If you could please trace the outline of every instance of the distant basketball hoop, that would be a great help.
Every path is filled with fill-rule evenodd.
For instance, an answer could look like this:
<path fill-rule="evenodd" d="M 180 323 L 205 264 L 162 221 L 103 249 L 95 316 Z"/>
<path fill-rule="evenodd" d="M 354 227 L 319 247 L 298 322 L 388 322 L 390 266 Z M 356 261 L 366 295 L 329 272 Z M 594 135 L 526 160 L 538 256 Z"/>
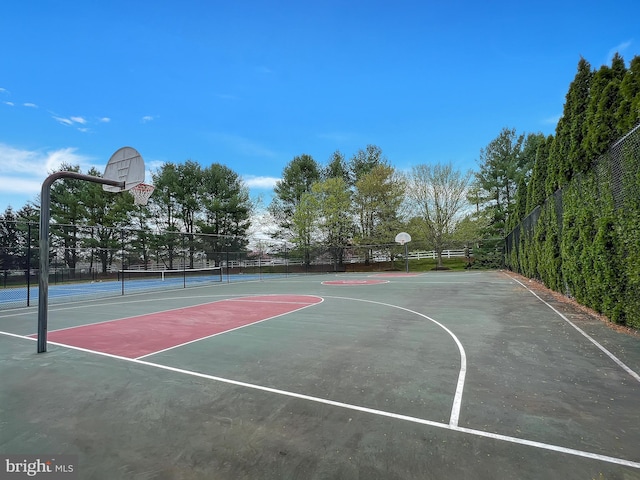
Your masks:
<path fill-rule="evenodd" d="M 411 236 L 407 233 L 405 232 L 401 232 L 397 234 L 395 238 L 395 242 L 401 244 L 399 245 L 404 245 L 409 242 L 411 241 Z"/>
<path fill-rule="evenodd" d="M 153 185 L 143 183 L 139 183 L 139 184 L 131 188 L 129 191 L 134 198 L 134 204 L 139 205 L 147 205 L 149 199 L 155 188 Z"/>
<path fill-rule="evenodd" d="M 408 259 L 408 252 L 407 243 L 411 241 L 411 235 L 405 232 L 399 232 L 395 238 L 395 242 L 401 245 L 404 245 L 405 269 L 407 273 L 409 272 Z"/>

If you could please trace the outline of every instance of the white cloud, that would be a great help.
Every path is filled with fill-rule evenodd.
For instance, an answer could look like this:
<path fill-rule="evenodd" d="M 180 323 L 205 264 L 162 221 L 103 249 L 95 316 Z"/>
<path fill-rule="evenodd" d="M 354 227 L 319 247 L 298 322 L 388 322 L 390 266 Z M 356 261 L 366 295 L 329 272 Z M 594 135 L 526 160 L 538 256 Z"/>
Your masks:
<path fill-rule="evenodd" d="M 3 160 L 0 164 L 0 174 L 13 173 L 33 173 L 33 169 L 39 166 L 42 167 L 42 165 L 38 165 L 36 152 L 21 150 L 0 143 L 0 156 Z M 8 184 L 7 182 L 3 182 L 3 184 Z"/>
<path fill-rule="evenodd" d="M 70 147 L 47 151 L 43 150 L 27 150 L 0 143 L 0 186 L 0 209 L 4 206 L 11 205 L 19 207 L 36 198 L 40 192 L 43 181 L 53 170 L 59 170 L 62 164 L 79 165 L 83 172 L 87 172 L 91 167 L 93 163 L 89 157 L 77 153 L 75 148 Z"/>
<path fill-rule="evenodd" d="M 79 165 L 84 172 L 89 169 L 91 164 L 90 158 L 76 153 L 76 148 L 70 147 L 45 152 L 36 150 L 28 150 L 16 148 L 5 144 L 0 143 L 0 156 L 3 160 L 0 164 L 0 174 L 6 177 L 14 178 L 16 181 L 21 180 L 33 179 L 44 180 L 49 173 L 60 168 L 63 163 L 74 165 Z"/>
<path fill-rule="evenodd" d="M 159 172 L 160 168 L 167 162 L 158 160 L 144 160 L 145 164 L 145 179 L 146 177 L 145 183 L 152 183 L 152 175 Z"/>
<path fill-rule="evenodd" d="M 265 176 L 243 175 L 243 180 L 246 185 L 250 188 L 261 189 L 270 189 L 274 188 L 276 184 L 280 179 L 280 178 Z"/>
<path fill-rule="evenodd" d="M 75 125 L 77 124 L 81 125 L 85 125 L 89 122 L 83 117 L 77 116 L 73 116 L 69 118 L 61 117 L 53 115 L 53 118 L 58 122 L 64 125 L 69 126 Z M 78 128 L 78 130 L 82 132 L 87 132 L 91 130 L 88 128 Z"/>
<path fill-rule="evenodd" d="M 44 110 L 56 121 L 61 124 L 66 126 L 79 125 L 83 126 L 92 123 L 107 123 L 112 120 L 108 117 L 102 117 L 91 122 L 83 116 L 76 115 L 67 117 L 59 115 L 52 111 L 45 108 Z M 38 104 L 31 102 L 25 102 L 20 104 L 24 107 L 35 109 L 40 109 Z M 14 106 L 17 104 L 11 101 L 5 100 L 1 102 L 8 106 Z M 5 94 L 9 95 L 10 93 L 7 89 L 0 87 L 0 94 Z M 84 132 L 91 131 L 87 128 L 78 128 L 79 131 Z M 154 117 L 145 117 L 145 119 L 151 119 Z"/>
<path fill-rule="evenodd" d="M 154 116 L 148 115 L 147 116 L 143 116 L 141 120 L 142 122 L 143 123 L 147 123 L 154 120 L 155 118 Z"/>
<path fill-rule="evenodd" d="M 81 169 L 85 172 L 90 169 L 91 165 L 88 157 L 76 154 L 76 148 L 68 147 L 67 148 L 61 149 L 46 153 L 46 166 L 47 172 L 59 169 L 62 164 L 64 163 L 72 165 L 79 165 Z"/>
<path fill-rule="evenodd" d="M 73 123 L 73 121 L 69 119 L 61 117 L 53 116 L 54 119 L 60 123 L 66 125 L 72 125 Z"/>
<path fill-rule="evenodd" d="M 40 192 L 43 179 L 41 180 L 16 178 L 11 176 L 0 175 L 0 182 L 3 186 L 2 191 L 3 194 L 27 194 L 34 195 Z"/>
<path fill-rule="evenodd" d="M 623 42 L 609 50 L 605 64 L 610 65 L 615 53 L 618 53 L 623 56 L 625 50 L 626 50 L 632 45 L 632 41 L 628 40 Z"/>

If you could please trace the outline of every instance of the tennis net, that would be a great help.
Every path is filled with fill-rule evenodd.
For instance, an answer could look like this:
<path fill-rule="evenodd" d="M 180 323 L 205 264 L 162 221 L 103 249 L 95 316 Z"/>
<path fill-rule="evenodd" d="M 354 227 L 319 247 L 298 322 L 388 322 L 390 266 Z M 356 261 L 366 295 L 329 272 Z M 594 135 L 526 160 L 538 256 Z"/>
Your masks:
<path fill-rule="evenodd" d="M 176 284 L 183 283 L 184 285 L 198 283 L 205 283 L 222 282 L 222 267 L 209 267 L 207 268 L 196 268 L 176 269 L 172 270 L 166 269 L 156 269 L 152 270 L 136 269 L 127 269 L 118 271 L 118 280 L 126 282 L 130 281 L 156 283 L 161 282 L 165 284 Z"/>

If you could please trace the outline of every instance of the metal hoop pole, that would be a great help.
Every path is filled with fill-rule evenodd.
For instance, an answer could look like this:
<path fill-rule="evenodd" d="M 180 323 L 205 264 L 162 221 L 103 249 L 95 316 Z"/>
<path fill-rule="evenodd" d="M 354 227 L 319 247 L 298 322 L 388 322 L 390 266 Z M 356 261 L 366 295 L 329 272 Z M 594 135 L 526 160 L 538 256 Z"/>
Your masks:
<path fill-rule="evenodd" d="M 51 194 L 50 190 L 52 185 L 55 180 L 63 178 L 71 178 L 124 188 L 125 182 L 86 175 L 75 172 L 62 171 L 54 173 L 48 176 L 42 184 L 41 191 L 40 225 L 39 234 L 40 262 L 39 281 L 37 343 L 37 353 L 42 353 L 47 351 L 48 293 L 49 269 L 49 230 L 50 216 Z"/>

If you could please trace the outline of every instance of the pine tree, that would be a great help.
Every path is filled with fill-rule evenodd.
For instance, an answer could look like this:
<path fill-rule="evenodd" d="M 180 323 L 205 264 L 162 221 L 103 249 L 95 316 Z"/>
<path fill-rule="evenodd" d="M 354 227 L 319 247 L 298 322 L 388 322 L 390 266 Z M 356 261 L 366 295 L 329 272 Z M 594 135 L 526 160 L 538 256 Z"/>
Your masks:
<path fill-rule="evenodd" d="M 283 169 L 282 179 L 277 182 L 274 189 L 275 197 L 269 206 L 269 210 L 276 220 L 279 226 L 279 230 L 275 235 L 280 238 L 291 229 L 293 216 L 300 201 L 303 194 L 311 192 L 311 186 L 316 182 L 320 180 L 321 173 L 321 169 L 317 162 L 309 154 L 303 154 L 294 158 Z"/>
<path fill-rule="evenodd" d="M 548 135 L 544 141 L 540 143 L 536 152 L 536 158 L 532 170 L 531 178 L 527 185 L 527 206 L 526 210 L 528 214 L 537 206 L 542 205 L 546 197 L 545 188 L 547 172 L 547 164 L 549 160 L 550 149 L 554 139 L 553 135 Z"/>
<path fill-rule="evenodd" d="M 491 219 L 491 224 L 486 234 L 490 236 L 505 236 L 509 216 L 512 212 L 518 180 L 525 174 L 526 167 L 522 153 L 524 135 L 516 135 L 515 129 L 504 128 L 496 139 L 490 142 L 486 148 L 480 150 L 480 169 L 475 175 L 475 186 L 479 189 L 484 209 L 488 211 Z"/>
<path fill-rule="evenodd" d="M 388 162 L 386 158 L 383 154 L 381 148 L 375 145 L 370 144 L 367 145 L 365 150 L 360 149 L 351 159 L 348 165 L 351 177 L 351 185 L 354 186 L 362 177 L 370 172 L 379 165 L 388 166 Z"/>
<path fill-rule="evenodd" d="M 631 61 L 629 69 L 626 73 L 620 85 L 621 102 L 615 115 L 616 123 L 617 136 L 623 136 L 640 123 L 640 56 L 635 56 Z"/>
<path fill-rule="evenodd" d="M 582 58 L 578 63 L 577 72 L 565 97 L 566 101 L 563 110 L 563 114 L 558 123 L 555 136 L 549 152 L 546 175 L 545 190 L 546 196 L 553 194 L 557 189 L 565 185 L 573 175 L 576 166 L 584 157 L 583 147 L 584 127 L 589 100 L 589 91 L 593 74 L 589 63 Z"/>
<path fill-rule="evenodd" d="M 326 167 L 322 171 L 322 178 L 325 180 L 332 178 L 341 178 L 345 183 L 349 184 L 350 180 L 350 172 L 344 156 L 338 149 L 331 156 Z"/>
<path fill-rule="evenodd" d="M 594 76 L 590 93 L 589 103 L 583 128 L 584 142 L 587 164 L 581 165 L 584 167 L 594 161 L 607 150 L 611 143 L 616 139 L 617 133 L 615 114 L 619 107 L 621 102 L 620 85 L 625 75 L 626 69 L 622 58 L 617 53 L 612 60 L 612 67 L 602 66 Z"/>
<path fill-rule="evenodd" d="M 81 196 L 83 181 L 78 179 L 64 178 L 53 183 L 51 190 L 51 217 L 55 223 L 59 234 L 58 238 L 62 240 L 62 245 L 52 245 L 53 249 L 59 246 L 62 250 L 64 261 L 72 273 L 75 272 L 76 265 L 79 260 L 79 244 L 80 240 L 78 227 L 86 218 L 86 209 L 83 203 L 78 201 Z M 61 164 L 59 171 L 68 171 L 82 173 L 78 165 Z"/>
<path fill-rule="evenodd" d="M 563 170 L 564 175 L 567 180 L 571 178 L 575 172 L 583 171 L 585 163 L 589 164 L 584 148 L 583 126 L 586 120 L 587 109 L 589 102 L 589 94 L 590 86 L 593 76 L 590 64 L 583 59 L 581 59 L 578 65 L 578 72 L 569 88 L 569 92 L 567 96 L 570 100 L 570 106 L 569 149 L 566 166 Z"/>

